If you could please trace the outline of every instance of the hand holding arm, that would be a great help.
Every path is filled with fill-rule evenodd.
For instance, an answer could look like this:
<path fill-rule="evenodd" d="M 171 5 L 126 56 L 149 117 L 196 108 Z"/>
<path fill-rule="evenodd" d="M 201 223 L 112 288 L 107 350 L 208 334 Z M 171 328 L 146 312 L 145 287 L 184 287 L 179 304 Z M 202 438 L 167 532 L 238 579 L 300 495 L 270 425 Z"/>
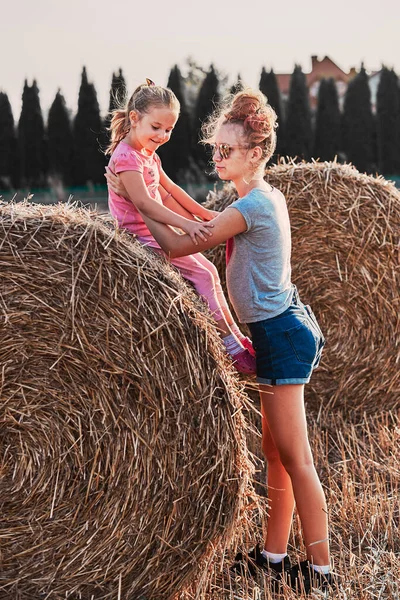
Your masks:
<path fill-rule="evenodd" d="M 119 176 L 115 174 L 107 167 L 105 176 L 109 187 L 118 195 L 128 199 L 132 201 L 143 217 L 146 216 L 156 221 L 178 227 L 189 234 L 192 241 L 196 246 L 198 239 L 205 241 L 207 237 L 213 235 L 209 229 L 213 227 L 213 224 L 189 220 L 164 206 L 151 197 L 145 185 L 141 174 L 134 171 L 123 171 Z"/>
<path fill-rule="evenodd" d="M 247 230 L 247 226 L 243 216 L 237 209 L 228 207 L 213 220 L 214 228 L 212 238 L 208 238 L 204 241 L 194 244 L 189 235 L 180 235 L 169 227 L 161 223 L 154 220 L 143 214 L 143 218 L 147 226 L 164 251 L 172 258 L 174 258 L 200 252 L 218 245 L 232 237 Z"/>
<path fill-rule="evenodd" d="M 164 189 L 168 191 L 176 202 L 180 204 L 182 207 L 193 215 L 200 218 L 205 221 L 208 221 L 212 219 L 217 215 L 213 214 L 209 214 L 214 212 L 207 209 L 201 204 L 197 202 L 184 190 L 169 178 L 161 168 L 160 173 L 160 183 Z"/>

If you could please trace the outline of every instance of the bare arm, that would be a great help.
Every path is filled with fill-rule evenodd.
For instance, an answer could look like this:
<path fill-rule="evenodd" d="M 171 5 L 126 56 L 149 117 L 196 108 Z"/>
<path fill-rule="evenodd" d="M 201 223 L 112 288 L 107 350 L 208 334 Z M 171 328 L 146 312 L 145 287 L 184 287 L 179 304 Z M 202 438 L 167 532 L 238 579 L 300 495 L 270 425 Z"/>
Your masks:
<path fill-rule="evenodd" d="M 166 253 L 172 258 L 183 256 L 203 251 L 218 245 L 232 237 L 247 230 L 247 226 L 243 216 L 237 209 L 228 207 L 213 220 L 214 227 L 212 239 L 208 238 L 204 241 L 201 241 L 197 244 L 192 241 L 188 235 L 180 235 L 166 225 L 156 221 L 143 214 L 144 221 L 154 237 Z"/>
<path fill-rule="evenodd" d="M 174 197 L 163 188 L 160 183 L 159 189 L 164 206 L 165 206 L 172 211 L 190 220 L 196 220 L 192 213 L 185 209 L 182 205 L 177 202 Z"/>
<path fill-rule="evenodd" d="M 172 211 L 190 220 L 195 220 L 194 214 L 182 206 L 175 198 L 172 193 L 167 191 L 160 183 L 159 185 L 159 189 L 164 205 Z M 116 174 L 107 166 L 105 175 L 108 187 L 113 190 L 113 192 L 122 197 L 132 201 L 119 175 Z M 202 212 L 202 216 L 205 221 L 210 221 L 220 214 L 218 211 L 206 209 L 196 202 L 179 187 L 171 182 L 171 187 L 176 188 L 175 193 L 178 189 L 178 196 L 180 191 L 195 204 L 196 212 Z"/>
<path fill-rule="evenodd" d="M 190 220 L 180 215 L 154 200 L 150 195 L 145 184 L 141 173 L 134 171 L 124 171 L 119 174 L 122 183 L 125 188 L 129 198 L 132 201 L 143 217 L 146 216 L 166 224 L 181 228 L 184 231 L 194 240 L 198 237 L 204 241 L 207 235 L 212 235 L 208 228 L 210 224 Z"/>
<path fill-rule="evenodd" d="M 179 186 L 170 179 L 162 169 L 160 169 L 160 183 L 164 189 L 172 195 L 172 196 L 182 207 L 193 215 L 197 216 L 206 221 L 213 219 L 216 215 L 215 211 L 210 211 L 197 202 Z"/>

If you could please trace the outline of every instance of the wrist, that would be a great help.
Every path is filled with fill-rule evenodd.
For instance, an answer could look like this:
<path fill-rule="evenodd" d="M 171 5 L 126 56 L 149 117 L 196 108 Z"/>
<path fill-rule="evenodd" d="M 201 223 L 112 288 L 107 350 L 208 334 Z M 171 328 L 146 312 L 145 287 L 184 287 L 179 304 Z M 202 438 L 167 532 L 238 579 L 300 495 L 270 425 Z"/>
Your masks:
<path fill-rule="evenodd" d="M 208 216 L 208 210 L 203 207 L 200 205 L 199 204 L 199 208 L 196 212 L 196 215 L 202 218 L 207 218 Z"/>
<path fill-rule="evenodd" d="M 181 229 L 185 229 L 188 225 L 192 223 L 192 221 L 191 220 L 186 218 L 186 217 L 181 216 L 180 219 L 180 224 L 178 225 Z"/>

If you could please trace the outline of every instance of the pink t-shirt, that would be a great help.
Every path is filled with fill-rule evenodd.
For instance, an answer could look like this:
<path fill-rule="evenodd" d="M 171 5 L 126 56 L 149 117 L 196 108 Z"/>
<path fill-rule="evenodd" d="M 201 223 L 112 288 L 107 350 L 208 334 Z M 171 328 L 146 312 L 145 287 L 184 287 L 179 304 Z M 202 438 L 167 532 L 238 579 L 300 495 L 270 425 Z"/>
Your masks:
<path fill-rule="evenodd" d="M 151 155 L 146 155 L 139 151 L 134 149 L 125 142 L 120 142 L 112 154 L 108 166 L 113 172 L 118 173 L 125 171 L 136 171 L 142 174 L 146 186 L 150 195 L 158 202 L 162 205 L 162 200 L 158 188 L 160 180 L 160 174 L 161 162 L 159 156 L 154 153 Z M 109 208 L 111 213 L 116 219 L 120 227 L 127 229 L 131 232 L 139 236 L 152 236 L 135 206 L 131 201 L 120 196 L 109 190 Z"/>

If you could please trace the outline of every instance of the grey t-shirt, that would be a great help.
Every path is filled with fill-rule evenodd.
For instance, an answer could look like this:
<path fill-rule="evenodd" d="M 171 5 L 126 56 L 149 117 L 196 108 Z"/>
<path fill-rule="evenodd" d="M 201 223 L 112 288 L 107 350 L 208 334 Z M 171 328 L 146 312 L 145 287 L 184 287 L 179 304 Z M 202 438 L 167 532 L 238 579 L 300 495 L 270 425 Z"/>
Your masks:
<path fill-rule="evenodd" d="M 289 216 L 284 195 L 274 187 L 269 193 L 255 187 L 245 196 L 232 203 L 229 209 L 237 209 L 243 216 L 247 225 L 246 231 L 234 237 L 233 249 L 227 268 L 227 286 L 230 299 L 240 322 L 245 323 L 255 322 L 274 317 L 285 311 L 290 304 L 292 296 L 291 271 L 290 259 L 291 253 L 291 240 Z"/>

